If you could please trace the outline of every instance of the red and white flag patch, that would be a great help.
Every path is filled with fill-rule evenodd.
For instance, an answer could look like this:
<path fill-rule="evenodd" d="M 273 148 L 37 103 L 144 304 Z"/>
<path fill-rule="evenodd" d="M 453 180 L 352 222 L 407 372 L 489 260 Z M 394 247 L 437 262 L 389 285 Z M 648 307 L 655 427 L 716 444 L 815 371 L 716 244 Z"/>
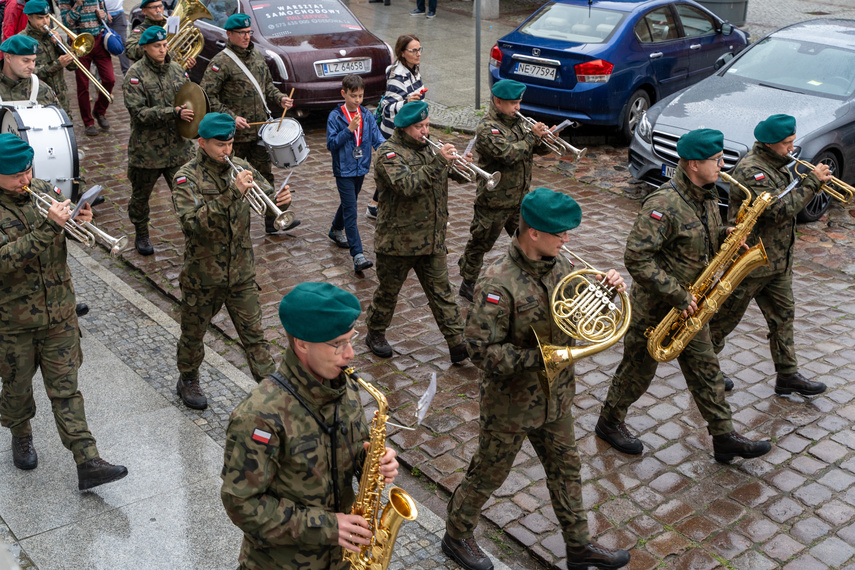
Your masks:
<path fill-rule="evenodd" d="M 761 172 L 754 175 L 755 180 L 758 181 L 764 180 L 766 177 L 764 173 Z"/>
<path fill-rule="evenodd" d="M 500 133 L 499 129 L 494 129 L 496 128 L 492 129 L 491 130 L 491 134 L 500 134 Z"/>
<path fill-rule="evenodd" d="M 655 210 L 651 212 L 651 218 L 658 220 L 661 220 L 663 216 L 663 214 Z"/>
<path fill-rule="evenodd" d="M 142 31 L 142 29 L 138 28 L 134 28 L 136 29 L 133 29 L 132 33 L 141 33 Z"/>
<path fill-rule="evenodd" d="M 259 429 L 255 429 L 252 435 L 252 440 L 265 444 L 269 443 L 271 437 L 271 433 Z"/>
<path fill-rule="evenodd" d="M 488 293 L 486 299 L 487 302 L 493 304 L 499 304 L 501 298 L 500 295 L 493 293 Z"/>
<path fill-rule="evenodd" d="M 213 71 L 218 72 L 220 69 L 221 68 L 217 65 L 215 64 L 211 67 Z"/>
<path fill-rule="evenodd" d="M 131 78 L 130 81 L 130 83 L 136 85 L 134 84 L 139 84 L 140 82 L 139 78 Z"/>
<path fill-rule="evenodd" d="M 54 190 L 57 195 L 61 194 L 61 189 L 55 186 L 54 185 Z"/>
<path fill-rule="evenodd" d="M 396 153 L 394 152 L 388 152 L 387 154 L 386 152 L 385 158 L 390 159 L 396 157 Z"/>
<path fill-rule="evenodd" d="M 176 178 L 175 181 L 178 184 L 182 184 L 186 182 L 187 180 L 188 179 L 184 176 L 180 176 Z"/>

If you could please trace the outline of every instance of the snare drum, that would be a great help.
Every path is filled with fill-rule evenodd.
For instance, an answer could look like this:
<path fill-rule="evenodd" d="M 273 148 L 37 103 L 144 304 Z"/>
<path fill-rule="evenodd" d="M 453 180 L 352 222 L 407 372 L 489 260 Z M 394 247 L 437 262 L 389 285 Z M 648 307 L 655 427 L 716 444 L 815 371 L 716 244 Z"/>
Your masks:
<path fill-rule="evenodd" d="M 75 194 L 74 190 L 79 182 L 79 161 L 76 141 L 71 122 L 63 109 L 52 106 L 14 107 L 0 107 L 0 132 L 14 134 L 29 144 L 34 149 L 33 176 L 46 181 L 61 189 L 64 195 L 69 198 Z"/>
<path fill-rule="evenodd" d="M 263 125 L 259 132 L 260 139 L 267 151 L 272 163 L 281 168 L 293 167 L 302 163 L 307 157 L 309 150 L 300 124 L 297 120 L 290 118 L 283 118 L 281 124 L 281 128 L 277 129 L 279 121 L 274 122 Z"/>

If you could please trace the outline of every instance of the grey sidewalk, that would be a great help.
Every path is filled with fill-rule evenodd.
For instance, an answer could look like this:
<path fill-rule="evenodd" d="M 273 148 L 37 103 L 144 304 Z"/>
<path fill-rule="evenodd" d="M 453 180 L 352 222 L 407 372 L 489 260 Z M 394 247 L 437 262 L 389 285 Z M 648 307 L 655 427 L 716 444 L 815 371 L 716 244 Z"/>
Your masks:
<path fill-rule="evenodd" d="M 232 408 L 254 386 L 254 382 L 209 348 L 202 369 L 203 385 L 212 405 L 202 413 L 179 405 L 173 389 L 176 381 L 174 354 L 179 324 L 73 244 L 70 264 L 78 299 L 89 303 L 92 311 L 82 319 L 84 363 L 80 371 L 80 388 L 86 399 L 87 418 L 105 459 L 128 466 L 129 477 L 86 493 L 77 492 L 74 461 L 61 444 L 39 374 L 34 381 L 38 412 L 32 426 L 41 463 L 35 471 L 18 471 L 11 462 L 11 439 L 8 430 L 0 430 L 0 570 L 9 569 L 7 546 L 21 569 L 139 569 L 143 563 L 148 569 L 233 569 L 236 565 L 242 534 L 228 519 L 219 498 L 225 423 Z M 457 568 L 441 552 L 439 546 L 445 522 L 420 504 L 418 521 L 402 525 L 390 570 L 409 568 Z M 498 570 L 508 568 L 496 560 Z"/>

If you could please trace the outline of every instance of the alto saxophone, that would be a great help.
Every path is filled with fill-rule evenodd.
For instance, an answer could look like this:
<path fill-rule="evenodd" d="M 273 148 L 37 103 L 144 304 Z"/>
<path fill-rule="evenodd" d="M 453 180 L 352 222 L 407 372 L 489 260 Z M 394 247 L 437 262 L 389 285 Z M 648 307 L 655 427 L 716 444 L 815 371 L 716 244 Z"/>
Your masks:
<path fill-rule="evenodd" d="M 713 316 L 743 279 L 756 268 L 769 265 L 762 241 L 740 255 L 741 244 L 750 233 L 762 212 L 775 200 L 788 193 L 792 186 L 777 197 L 773 197 L 767 192 L 762 194 L 751 204 L 752 196 L 749 190 L 726 173 L 720 172 L 721 178 L 745 193 L 747 197 L 737 216 L 737 225 L 725 240 L 719 251 L 694 282 L 686 288 L 696 299 L 697 309 L 694 315 L 683 317 L 681 310 L 673 308 L 655 328 L 648 328 L 645 334 L 648 338 L 647 349 L 651 356 L 659 362 L 666 362 L 676 358 Z"/>
<path fill-rule="evenodd" d="M 368 523 L 373 536 L 369 545 L 360 546 L 360 553 L 344 550 L 343 559 L 350 562 L 351 568 L 358 570 L 386 570 L 391 560 L 392 551 L 402 522 L 416 520 L 418 514 L 416 504 L 409 494 L 396 486 L 389 490 L 389 502 L 383 507 L 381 503 L 385 480 L 379 469 L 380 460 L 385 452 L 386 426 L 389 406 L 385 397 L 379 390 L 359 377 L 351 367 L 343 371 L 376 399 L 378 408 L 373 417 L 370 433 L 370 440 L 357 495 L 350 514 L 360 514 Z"/>

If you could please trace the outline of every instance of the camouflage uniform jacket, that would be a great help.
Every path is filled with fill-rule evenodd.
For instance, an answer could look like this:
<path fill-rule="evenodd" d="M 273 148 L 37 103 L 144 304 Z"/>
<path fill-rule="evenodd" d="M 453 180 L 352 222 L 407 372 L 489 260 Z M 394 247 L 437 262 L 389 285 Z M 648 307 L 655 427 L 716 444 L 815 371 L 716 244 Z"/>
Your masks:
<path fill-rule="evenodd" d="M 21 195 L 0 190 L 0 334 L 19 332 L 26 329 L 46 328 L 60 324 L 73 315 L 75 308 L 75 297 L 71 281 L 71 276 L 67 263 L 67 252 L 64 231 L 59 225 L 38 213 L 29 193 Z M 56 192 L 52 184 L 34 178 L 29 185 L 31 189 L 45 193 L 57 200 L 67 199 Z"/>
<path fill-rule="evenodd" d="M 64 101 L 68 100 L 67 92 L 68 88 L 63 75 L 64 68 L 59 61 L 59 57 L 65 53 L 51 39 L 45 31 L 36 29 L 28 22 L 26 28 L 19 33 L 19 35 L 26 35 L 38 41 L 39 45 L 34 72 L 42 81 L 52 88 L 58 99 Z"/>
<path fill-rule="evenodd" d="M 534 331 L 543 342 L 563 346 L 571 345 L 573 340 L 557 327 L 551 315 L 550 295 L 560 280 L 574 269 L 564 257 L 531 260 L 522 252 L 516 235 L 505 255 L 487 267 L 476 284 L 474 302 L 469 312 L 464 333 L 472 363 L 481 369 L 480 392 L 481 428 L 503 432 L 530 431 L 570 413 L 575 391 L 575 379 L 572 365 L 562 371 L 553 382 L 549 399 L 541 387 L 546 381 L 543 362 Z"/>
<path fill-rule="evenodd" d="M 226 163 L 213 160 L 202 149 L 197 149 L 196 156 L 179 170 L 173 180 L 173 203 L 185 237 L 184 264 L 179 280 L 182 288 L 196 289 L 218 287 L 232 287 L 253 280 L 256 275 L 252 245 L 249 232 L 250 220 L 250 206 L 230 178 L 230 168 Z M 272 200 L 274 191 L 262 176 L 245 161 L 231 156 L 232 163 L 252 171 L 255 182 Z"/>
<path fill-rule="evenodd" d="M 476 130 L 477 138 L 475 148 L 478 154 L 478 166 L 489 173 L 497 171 L 501 172 L 501 181 L 493 190 L 487 191 L 485 179 L 479 177 L 475 204 L 483 207 L 507 209 L 514 208 L 519 205 L 531 182 L 534 153 L 543 155 L 551 152 L 534 134 L 523 129 L 524 121 L 516 117 L 500 113 L 492 102 L 489 112 L 480 122 Z"/>
<path fill-rule="evenodd" d="M 397 127 L 392 136 L 378 148 L 374 166 L 375 183 L 378 193 L 378 215 L 375 236 L 375 252 L 389 255 L 406 256 L 428 255 L 446 252 L 445 242 L 448 219 L 448 177 L 463 181 L 457 174 L 450 174 L 449 164 L 438 152 L 434 155 L 427 143 L 414 139 Z"/>
<path fill-rule="evenodd" d="M 142 33 L 148 28 L 152 26 L 160 26 L 165 27 L 166 23 L 166 19 L 158 20 L 154 20 L 146 16 L 143 22 L 136 26 L 128 35 L 125 45 L 125 52 L 128 58 L 133 62 L 141 60 L 145 52 L 139 44 Z"/>
<path fill-rule="evenodd" d="M 633 279 L 632 300 L 641 299 L 643 290 L 652 302 L 684 310 L 690 305 L 690 296 L 686 286 L 690 285 L 718 251 L 727 234 L 718 209 L 718 195 L 714 185 L 702 188 L 691 182 L 681 167 L 678 167 L 673 179 L 645 198 L 627 240 L 624 262 Z"/>
<path fill-rule="evenodd" d="M 4 74 L 0 72 L 0 97 L 4 102 L 15 101 L 28 101 L 32 87 L 32 78 L 25 79 L 14 81 Z M 46 106 L 51 104 L 60 105 L 52 88 L 39 78 L 39 88 L 37 96 L 37 100 L 38 104 Z"/>
<path fill-rule="evenodd" d="M 342 561 L 342 549 L 336 545 L 338 537 L 331 464 L 333 451 L 336 456 L 340 497 L 339 512 L 349 512 L 354 501 L 353 482 L 355 471 L 363 465 L 365 455 L 363 444 L 369 436 L 357 384 L 342 374 L 335 380 L 320 383 L 301 363 L 289 347 L 278 371 L 312 410 L 328 426 L 333 426 L 336 416 L 340 422 L 334 451 L 330 435 L 321 428 L 294 396 L 269 377 L 263 380 L 232 413 L 227 431 L 221 497 L 229 517 L 245 533 L 239 561 L 248 569 L 295 568 L 306 570 L 346 569 L 350 567 Z"/>
<path fill-rule="evenodd" d="M 131 130 L 128 146 L 128 165 L 133 167 L 158 169 L 182 165 L 192 158 L 192 142 L 179 134 L 174 104 L 175 96 L 182 85 L 189 80 L 183 68 L 172 62 L 167 54 L 165 63 L 159 65 L 147 56 L 132 65 L 128 71 L 123 82 L 124 102 L 131 118 Z"/>
<path fill-rule="evenodd" d="M 770 266 L 758 268 L 751 272 L 751 277 L 762 277 L 791 271 L 796 227 L 796 216 L 814 196 L 821 184 L 817 177 L 811 173 L 806 179 L 781 200 L 776 200 L 766 208 L 759 218 L 747 241 L 748 245 L 752 246 L 762 239 Z M 773 196 L 779 195 L 793 179 L 793 175 L 785 166 L 793 160 L 787 156 L 782 157 L 761 143 L 755 142 L 753 147 L 736 166 L 731 174 L 735 178 L 752 192 L 752 199 L 767 191 Z M 731 187 L 731 199 L 728 215 L 730 222 L 735 223 L 738 208 L 744 201 L 744 193 Z"/>
<path fill-rule="evenodd" d="M 223 52 L 219 52 L 211 59 L 202 79 L 201 86 L 208 94 L 212 112 L 227 113 L 233 117 L 242 116 L 249 122 L 266 121 L 268 117 L 257 91 L 250 81 L 233 60 Z M 273 84 L 271 73 L 263 56 L 251 42 L 246 50 L 229 43 L 227 47 L 234 52 L 256 79 L 266 98 L 268 107 L 275 115 L 277 109 L 281 109 L 280 99 L 284 96 Z M 235 136 L 235 143 L 258 141 L 258 127 L 250 127 L 245 129 L 237 129 Z"/>

